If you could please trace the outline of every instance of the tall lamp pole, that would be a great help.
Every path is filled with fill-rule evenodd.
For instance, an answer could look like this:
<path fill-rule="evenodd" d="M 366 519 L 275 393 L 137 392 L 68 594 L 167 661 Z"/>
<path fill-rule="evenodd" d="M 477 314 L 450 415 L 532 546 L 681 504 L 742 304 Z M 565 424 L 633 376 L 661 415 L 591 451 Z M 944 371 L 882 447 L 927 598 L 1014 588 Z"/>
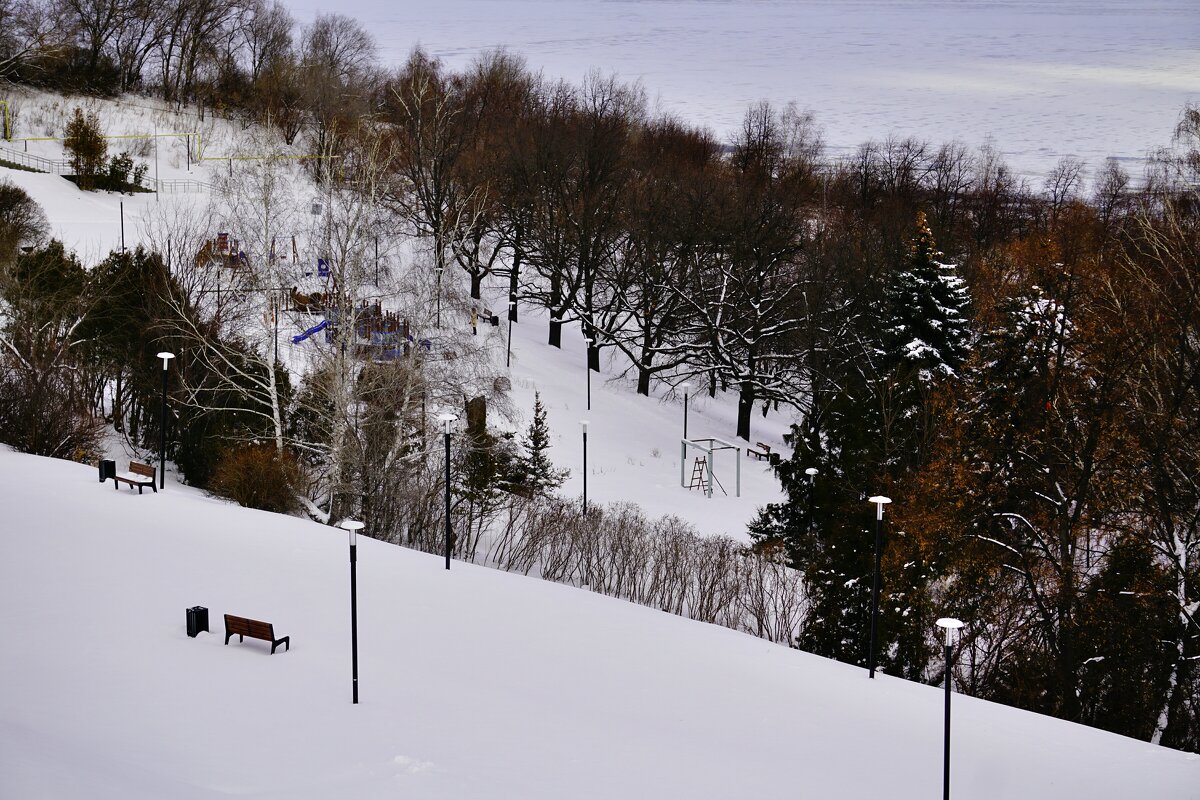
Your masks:
<path fill-rule="evenodd" d="M 683 393 L 683 438 L 686 439 L 688 435 L 688 404 L 689 394 L 692 387 L 689 382 L 683 382 L 681 386 Z"/>
<path fill-rule="evenodd" d="M 951 705 L 952 683 L 952 649 L 954 640 L 965 623 L 953 618 L 941 618 L 936 621 L 936 625 L 945 631 L 944 653 L 945 659 L 944 745 L 943 788 L 943 800 L 949 800 L 950 796 Z"/>
<path fill-rule="evenodd" d="M 358 704 L 358 669 L 357 646 L 357 614 L 356 591 L 356 532 L 366 526 L 363 522 L 350 519 L 344 519 L 337 525 L 348 532 L 350 561 L 352 656 L 352 704 Z"/>
<path fill-rule="evenodd" d="M 884 512 L 884 506 L 892 502 L 890 498 L 883 496 L 873 496 L 868 500 L 876 506 L 874 565 L 871 602 L 870 636 L 868 658 L 869 677 L 874 680 L 876 668 L 877 636 L 881 564 L 882 537 L 881 528 Z"/>
<path fill-rule="evenodd" d="M 510 367 L 511 363 L 512 326 L 516 301 L 511 299 L 508 303 L 509 310 L 508 321 L 507 350 L 506 355 L 506 367 Z"/>
<path fill-rule="evenodd" d="M 581 420 L 583 452 L 583 493 L 582 512 L 585 518 L 587 514 L 587 448 L 588 438 L 587 436 L 588 420 Z"/>
<path fill-rule="evenodd" d="M 590 357 L 593 340 L 592 338 L 585 338 L 586 349 L 585 364 L 585 370 L 587 377 L 587 410 L 590 411 L 591 407 L 591 400 Z"/>
<path fill-rule="evenodd" d="M 450 442 L 453 423 L 458 419 L 457 415 L 443 412 L 438 418 L 443 424 L 445 451 L 445 569 L 450 570 L 452 542 L 450 483 L 451 479 L 450 452 Z"/>
<path fill-rule="evenodd" d="M 166 351 L 156 354 L 163 361 L 162 384 L 162 395 L 160 425 L 160 464 L 159 471 L 160 489 L 165 489 L 165 459 L 166 437 L 167 393 L 168 367 L 170 360 L 174 358 L 174 354 Z"/>
<path fill-rule="evenodd" d="M 805 468 L 805 473 L 809 479 L 809 499 L 808 522 L 810 545 L 815 538 L 815 477 L 819 474 L 819 470 L 814 467 Z"/>

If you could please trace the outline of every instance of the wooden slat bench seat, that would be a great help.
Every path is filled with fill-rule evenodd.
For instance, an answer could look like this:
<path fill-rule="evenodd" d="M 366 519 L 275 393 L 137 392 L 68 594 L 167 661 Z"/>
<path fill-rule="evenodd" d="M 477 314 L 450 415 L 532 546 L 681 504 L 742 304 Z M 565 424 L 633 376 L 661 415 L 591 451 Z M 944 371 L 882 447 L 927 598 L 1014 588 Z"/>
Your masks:
<path fill-rule="evenodd" d="M 235 634 L 239 636 L 239 641 L 244 641 L 244 636 L 271 642 L 271 655 L 276 649 L 281 643 L 285 646 L 285 650 L 290 651 L 290 637 L 286 636 L 276 639 L 274 635 L 272 624 L 231 615 L 225 613 L 224 618 L 226 631 L 225 644 L 229 644 L 229 638 Z"/>
<path fill-rule="evenodd" d="M 157 494 L 156 481 L 156 469 L 152 466 L 131 460 L 128 472 L 114 475 L 114 488 L 118 490 L 121 482 L 128 483 L 132 489 L 135 485 L 140 495 L 144 487 L 149 486 Z"/>
<path fill-rule="evenodd" d="M 747 447 L 747 453 L 749 456 L 753 456 L 760 460 L 767 459 L 771 454 L 771 447 L 765 443 L 757 442 L 755 446 L 759 449 L 751 448 Z"/>

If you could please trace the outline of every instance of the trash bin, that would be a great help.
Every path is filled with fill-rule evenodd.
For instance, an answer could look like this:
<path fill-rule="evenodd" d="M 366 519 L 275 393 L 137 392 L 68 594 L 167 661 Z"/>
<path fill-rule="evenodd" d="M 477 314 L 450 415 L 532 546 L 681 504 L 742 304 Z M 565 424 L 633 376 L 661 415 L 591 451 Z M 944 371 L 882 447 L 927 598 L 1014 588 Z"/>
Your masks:
<path fill-rule="evenodd" d="M 208 608 L 198 606 L 186 609 L 187 636 L 194 638 L 202 631 L 209 632 L 208 617 Z"/>
<path fill-rule="evenodd" d="M 114 478 L 116 473 L 115 467 L 117 463 L 113 460 L 99 460 L 99 482 L 103 483 L 108 478 Z"/>

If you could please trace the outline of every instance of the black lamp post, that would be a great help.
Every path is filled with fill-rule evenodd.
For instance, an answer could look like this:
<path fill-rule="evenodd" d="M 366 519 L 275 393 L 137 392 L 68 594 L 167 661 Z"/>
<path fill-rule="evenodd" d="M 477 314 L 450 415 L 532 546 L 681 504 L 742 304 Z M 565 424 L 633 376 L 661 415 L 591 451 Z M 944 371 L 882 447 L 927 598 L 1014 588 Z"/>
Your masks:
<path fill-rule="evenodd" d="M 943 800 L 949 800 L 950 792 L 951 707 L 952 681 L 952 649 L 954 640 L 964 623 L 954 618 L 941 618 L 936 621 L 936 625 L 945 630 L 944 652 L 945 662 L 944 746 L 943 791 Z"/>
<path fill-rule="evenodd" d="M 445 459 L 445 569 L 450 570 L 452 539 L 451 516 L 451 499 L 450 488 L 451 476 L 450 453 L 450 442 L 453 423 L 459 418 L 455 414 L 443 413 L 437 418 L 443 423 L 444 429 Z"/>
<path fill-rule="evenodd" d="M 588 439 L 587 434 L 588 420 L 581 420 L 583 451 L 583 493 L 582 512 L 585 518 L 587 514 L 587 445 Z"/>
<path fill-rule="evenodd" d="M 350 560 L 351 594 L 352 667 L 352 704 L 358 704 L 358 670 L 357 647 L 357 614 L 356 591 L 356 532 L 366 526 L 362 522 L 349 519 L 345 519 L 337 525 L 348 532 Z"/>
<path fill-rule="evenodd" d="M 585 364 L 585 370 L 587 377 L 587 410 L 590 411 L 591 407 L 591 400 L 590 357 L 593 340 L 592 338 L 585 338 L 586 349 Z"/>
<path fill-rule="evenodd" d="M 877 634 L 880 585 L 881 577 L 881 560 L 882 540 L 881 525 L 884 513 L 884 506 L 892 502 L 889 497 L 881 496 L 872 496 L 868 501 L 876 505 L 874 564 L 871 605 L 870 636 L 868 658 L 869 678 L 874 679 L 876 668 Z"/>
<path fill-rule="evenodd" d="M 163 361 L 162 384 L 162 396 L 160 426 L 160 464 L 159 471 L 160 489 L 165 489 L 165 458 L 167 403 L 167 389 L 168 367 L 170 360 L 174 358 L 174 354 L 166 351 L 156 354 Z"/>
<path fill-rule="evenodd" d="M 688 435 L 688 402 L 691 385 L 688 381 L 681 384 L 681 388 L 683 392 L 683 438 L 686 439 Z"/>
<path fill-rule="evenodd" d="M 506 367 L 510 367 L 511 363 L 512 326 L 516 302 L 515 300 L 511 300 L 507 303 L 509 308 L 508 321 L 507 352 L 506 353 Z"/>
<path fill-rule="evenodd" d="M 815 477 L 819 474 L 819 470 L 813 466 L 805 469 L 805 473 L 809 479 L 809 489 L 808 530 L 811 546 L 815 538 Z"/>

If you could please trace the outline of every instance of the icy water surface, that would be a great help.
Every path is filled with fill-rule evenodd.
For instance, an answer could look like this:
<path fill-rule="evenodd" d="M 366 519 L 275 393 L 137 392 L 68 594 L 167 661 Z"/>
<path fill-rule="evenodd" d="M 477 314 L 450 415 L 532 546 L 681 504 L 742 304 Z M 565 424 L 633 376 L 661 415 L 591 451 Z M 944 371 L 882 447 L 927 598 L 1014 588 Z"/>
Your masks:
<path fill-rule="evenodd" d="M 1109 156 L 1136 161 L 1150 149 L 1166 144 L 1184 103 L 1200 101 L 1200 0 L 783 0 L 342 0 L 285 0 L 302 20 L 319 11 L 344 13 L 362 20 L 377 38 L 384 59 L 398 64 L 418 42 L 453 67 L 461 67 L 482 51 L 503 46 L 524 56 L 532 68 L 577 82 L 593 67 L 641 82 L 657 106 L 728 137 L 750 104 L 764 98 L 780 104 L 792 101 L 815 112 L 834 154 L 872 137 L 914 136 L 934 142 L 957 139 L 975 147 L 990 137 L 1020 172 L 1040 177 L 1066 153 L 1085 159 L 1093 168 Z"/>

